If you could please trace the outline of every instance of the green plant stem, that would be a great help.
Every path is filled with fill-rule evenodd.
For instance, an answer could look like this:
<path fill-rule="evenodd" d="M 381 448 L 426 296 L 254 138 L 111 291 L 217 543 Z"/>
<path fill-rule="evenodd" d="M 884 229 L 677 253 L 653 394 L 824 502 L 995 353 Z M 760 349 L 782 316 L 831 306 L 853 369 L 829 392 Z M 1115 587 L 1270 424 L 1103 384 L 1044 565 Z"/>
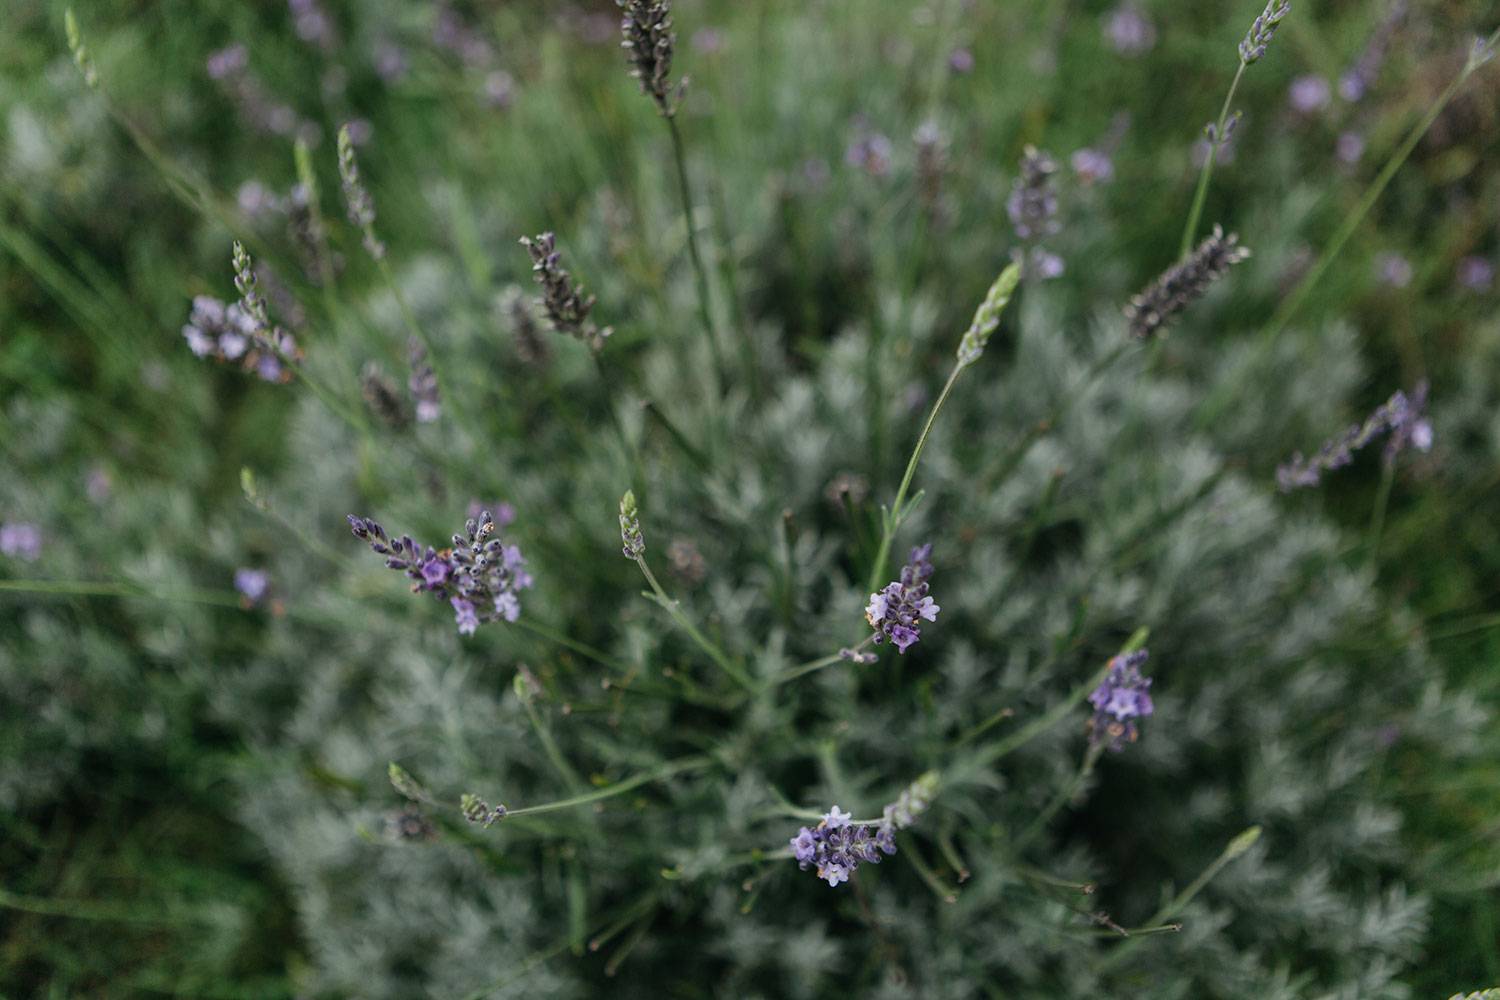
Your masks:
<path fill-rule="evenodd" d="M 522 617 L 513 624 L 542 638 L 571 650 L 600 664 L 623 674 L 629 670 L 624 664 L 595 648 L 571 638 L 548 626 L 538 624 Z"/>
<path fill-rule="evenodd" d="M 1161 927 L 1188 905 L 1191 901 L 1224 867 L 1247 851 L 1260 836 L 1261 830 L 1260 826 L 1253 826 L 1236 836 L 1198 878 L 1145 922 L 1145 928 L 1170 929 Z M 1138 947 L 1139 941 L 1133 939 L 1120 942 L 1098 965 L 1098 970 L 1103 973 L 1123 962 Z"/>
<path fill-rule="evenodd" d="M 900 851 L 922 880 L 940 901 L 946 904 L 957 903 L 957 892 L 941 880 L 933 870 L 910 837 L 905 837 Z"/>
<path fill-rule="evenodd" d="M 1104 748 L 1104 743 L 1091 743 L 1086 751 L 1080 768 L 1070 780 L 1035 818 L 1014 842 L 1012 849 L 1019 856 L 1046 827 L 1061 809 L 1072 801 L 1092 773 Z"/>
<path fill-rule="evenodd" d="M 1382 474 L 1372 514 L 1369 535 L 1367 558 L 1369 566 L 1373 569 L 1378 569 L 1377 562 L 1389 500 L 1394 480 L 1395 466 L 1394 461 L 1383 461 L 1382 466 Z"/>
<path fill-rule="evenodd" d="M 1247 65 L 1241 60 L 1222 106 L 1216 125 L 1214 137 L 1199 177 L 1189 215 L 1180 242 L 1180 257 L 1184 258 L 1191 252 L 1204 206 L 1217 154 L 1222 144 L 1232 102 Z"/>
<path fill-rule="evenodd" d="M 771 679 L 765 684 L 764 688 L 774 687 L 805 675 L 838 663 L 846 659 L 842 651 L 807 662 L 791 668 Z M 874 642 L 874 635 L 867 637 L 856 645 L 850 648 L 854 652 L 858 652 Z"/>
<path fill-rule="evenodd" d="M 1421 139 L 1461 87 L 1482 63 L 1471 55 L 1464 67 L 1434 101 L 1422 118 L 1410 131 L 1352 209 L 1346 215 L 1313 266 L 1281 304 L 1260 334 L 1252 365 L 1264 361 L 1292 318 L 1303 305 Z M 1242 383 L 1237 380 L 1224 382 L 1199 408 L 1195 423 L 1200 428 L 1212 425 L 1222 414 L 1230 402 L 1230 394 Z M 1500 40 L 1499 28 L 1482 43 L 1492 49 Z"/>
<path fill-rule="evenodd" d="M 884 514 L 882 536 L 870 573 L 867 590 L 872 593 L 879 587 L 895 535 L 907 510 L 903 506 L 921 456 L 937 417 L 961 373 L 967 366 L 958 362 L 951 372 L 929 414 L 910 457 L 891 508 Z"/>
<path fill-rule="evenodd" d="M 727 674 L 748 691 L 754 691 L 754 684 L 746 673 L 700 631 L 682 611 L 678 603 L 667 595 L 650 569 L 643 556 L 636 556 L 635 560 L 653 591 L 656 601 L 711 659 Z"/>
<path fill-rule="evenodd" d="M 687 243 L 694 275 L 701 324 L 710 349 L 713 368 L 712 386 L 715 394 L 719 392 L 719 381 L 723 372 L 723 359 L 712 317 L 707 274 L 697 240 L 691 191 L 686 165 L 684 143 L 674 115 L 665 116 L 671 138 L 678 185 L 683 206 Z"/>
<path fill-rule="evenodd" d="M 535 815 L 569 809 L 608 799 L 623 794 L 641 786 L 682 773 L 706 769 L 714 763 L 707 756 L 695 756 L 674 761 L 654 770 L 624 780 L 606 788 L 553 802 L 507 810 L 506 818 L 525 815 Z"/>
<path fill-rule="evenodd" d="M 569 764 L 552 736 L 549 728 L 539 714 L 531 698 L 522 699 L 528 717 L 549 761 L 569 788 L 575 790 L 585 787 L 576 770 Z"/>

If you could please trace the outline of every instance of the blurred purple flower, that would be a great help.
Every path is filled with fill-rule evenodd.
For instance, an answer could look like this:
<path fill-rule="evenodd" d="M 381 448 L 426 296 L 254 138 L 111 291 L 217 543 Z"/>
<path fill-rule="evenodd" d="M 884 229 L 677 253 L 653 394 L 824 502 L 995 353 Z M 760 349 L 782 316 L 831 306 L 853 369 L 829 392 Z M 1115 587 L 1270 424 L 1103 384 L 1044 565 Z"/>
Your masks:
<path fill-rule="evenodd" d="M 1156 42 L 1156 29 L 1137 5 L 1126 2 L 1117 7 L 1107 15 L 1104 29 L 1106 37 L 1117 53 L 1127 56 L 1137 56 L 1150 50 Z"/>
<path fill-rule="evenodd" d="M 30 562 L 36 561 L 40 557 L 42 546 L 42 536 L 39 526 L 29 522 L 8 522 L 0 525 L 0 554 Z"/>
<path fill-rule="evenodd" d="M 1411 283 L 1414 273 L 1413 267 L 1409 260 L 1399 253 L 1387 251 L 1377 255 L 1375 262 L 1376 275 L 1381 283 L 1394 288 L 1405 288 Z"/>
<path fill-rule="evenodd" d="M 1289 89 L 1288 100 L 1292 109 L 1301 114 L 1311 114 L 1327 107 L 1331 99 L 1331 89 L 1327 79 L 1313 73 L 1295 78 Z"/>
<path fill-rule="evenodd" d="M 1106 152 L 1092 148 L 1083 148 L 1076 151 L 1071 155 L 1070 162 L 1074 172 L 1084 184 L 1106 183 L 1112 179 L 1114 171 L 1112 159 Z"/>
<path fill-rule="evenodd" d="M 1347 131 L 1340 134 L 1336 141 L 1336 157 L 1345 164 L 1353 165 L 1361 159 L 1365 150 L 1365 141 L 1359 133 L 1351 131 Z"/>
<path fill-rule="evenodd" d="M 266 595 L 269 589 L 270 581 L 268 573 L 262 570 L 246 568 L 241 568 L 234 571 L 234 589 L 239 592 L 247 606 L 252 607 L 258 605 Z"/>
<path fill-rule="evenodd" d="M 1495 270 L 1490 261 L 1482 257 L 1470 255 L 1463 258 L 1459 261 L 1457 272 L 1459 284 L 1469 291 L 1482 293 L 1489 290 L 1494 283 Z"/>
<path fill-rule="evenodd" d="M 1432 447 L 1434 437 L 1432 425 L 1426 415 L 1428 386 L 1425 380 L 1417 384 L 1410 397 L 1398 390 L 1362 422 L 1351 426 L 1338 436 L 1325 442 L 1311 458 L 1304 458 L 1300 452 L 1294 453 L 1291 459 L 1278 467 L 1276 474 L 1278 486 L 1283 492 L 1319 484 L 1324 474 L 1352 463 L 1354 454 L 1383 433 L 1390 433 L 1382 458 L 1389 465 L 1407 445 L 1425 453 Z"/>
<path fill-rule="evenodd" d="M 691 37 L 690 44 L 695 51 L 705 55 L 717 54 L 723 50 L 725 43 L 724 34 L 719 28 L 708 26 L 696 30 Z"/>
<path fill-rule="evenodd" d="M 848 166 L 861 169 L 873 177 L 883 177 L 889 174 L 891 167 L 892 144 L 888 137 L 881 133 L 868 131 L 861 127 L 860 134 L 847 147 L 845 153 L 845 161 Z"/>
<path fill-rule="evenodd" d="M 963 75 L 972 72 L 976 64 L 975 58 L 971 50 L 965 47 L 957 47 L 951 51 L 948 61 L 948 66 L 952 72 Z"/>

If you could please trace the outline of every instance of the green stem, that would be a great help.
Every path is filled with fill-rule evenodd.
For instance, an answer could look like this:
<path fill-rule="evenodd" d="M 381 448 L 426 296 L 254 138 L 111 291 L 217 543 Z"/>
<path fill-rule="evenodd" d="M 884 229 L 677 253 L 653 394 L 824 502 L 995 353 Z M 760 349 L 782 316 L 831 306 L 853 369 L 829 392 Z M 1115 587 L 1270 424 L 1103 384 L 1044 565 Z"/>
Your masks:
<path fill-rule="evenodd" d="M 1046 827 L 1061 809 L 1072 801 L 1092 773 L 1104 748 L 1103 743 L 1091 743 L 1084 756 L 1081 766 L 1072 778 L 1034 819 L 1014 842 L 1012 849 L 1018 857 Z"/>
<path fill-rule="evenodd" d="M 805 675 L 835 664 L 845 659 L 842 651 L 807 662 L 791 668 L 765 683 L 764 688 L 774 687 Z M 873 642 L 874 636 L 870 635 L 850 649 L 854 652 L 858 652 Z"/>
<path fill-rule="evenodd" d="M 951 372 L 930 412 L 910 457 L 891 508 L 883 518 L 882 538 L 870 574 L 867 590 L 873 593 L 880 585 L 896 531 L 905 513 L 903 506 L 921 456 L 937 417 L 961 373 L 967 366 L 958 362 Z"/>
<path fill-rule="evenodd" d="M 1372 570 L 1377 568 L 1377 561 L 1389 500 L 1393 485 L 1395 468 L 1394 461 L 1384 461 L 1382 465 L 1382 476 L 1374 507 L 1370 526 L 1367 559 Z"/>
<path fill-rule="evenodd" d="M 1200 174 L 1190 212 L 1180 242 L 1180 257 L 1185 258 L 1192 249 L 1198 225 L 1200 221 L 1217 155 L 1222 143 L 1232 101 L 1246 68 L 1246 63 L 1241 61 L 1229 89 L 1218 117 L 1214 135 L 1204 164 Z"/>
<path fill-rule="evenodd" d="M 550 762 L 568 787 L 575 790 L 584 786 L 578 774 L 567 761 L 552 736 L 550 730 L 541 718 L 530 697 L 522 700 L 530 722 Z"/>
<path fill-rule="evenodd" d="M 573 639 L 548 626 L 537 624 L 524 617 L 514 622 L 516 626 L 580 654 L 602 665 L 622 673 L 627 672 L 628 668 L 619 661 L 593 647 Z"/>
<path fill-rule="evenodd" d="M 1471 55 L 1464 67 L 1432 104 L 1421 120 L 1414 126 L 1354 207 L 1345 217 L 1314 265 L 1281 304 L 1261 333 L 1252 364 L 1263 362 L 1292 318 L 1304 304 L 1361 223 L 1427 131 L 1466 81 L 1483 62 Z M 1230 401 L 1229 395 L 1239 382 L 1226 382 L 1200 406 L 1195 424 L 1200 428 L 1210 426 L 1220 417 Z M 1500 41 L 1500 28 L 1479 44 L 1491 49 Z"/>
<path fill-rule="evenodd" d="M 701 632 L 681 610 L 678 603 L 667 595 L 650 569 L 643 556 L 636 556 L 635 560 L 653 591 L 657 603 L 664 608 L 673 619 L 713 661 L 716 665 L 747 690 L 754 690 L 754 685 L 749 676 L 718 647 L 705 636 Z"/>
<path fill-rule="evenodd" d="M 1192 883 L 1145 922 L 1145 927 L 1152 928 L 1165 924 L 1188 905 L 1191 901 L 1224 867 L 1247 851 L 1259 838 L 1261 831 L 1260 826 L 1253 826 L 1235 837 L 1213 863 Z M 1131 954 L 1139 944 L 1137 938 L 1121 942 L 1098 965 L 1099 972 L 1104 972 L 1116 966 Z"/>
<path fill-rule="evenodd" d="M 713 764 L 709 757 L 697 756 L 674 761 L 655 770 L 624 780 L 606 788 L 565 799 L 543 804 L 507 810 L 506 817 L 540 814 L 574 808 L 618 796 L 646 784 L 664 779 L 680 773 L 705 769 Z"/>
<path fill-rule="evenodd" d="M 710 348 L 713 367 L 713 386 L 716 393 L 723 368 L 721 350 L 713 324 L 707 276 L 697 240 L 691 191 L 685 160 L 684 143 L 674 115 L 667 115 L 666 120 L 671 138 L 678 185 L 683 205 L 688 249 L 694 274 L 701 324 Z"/>

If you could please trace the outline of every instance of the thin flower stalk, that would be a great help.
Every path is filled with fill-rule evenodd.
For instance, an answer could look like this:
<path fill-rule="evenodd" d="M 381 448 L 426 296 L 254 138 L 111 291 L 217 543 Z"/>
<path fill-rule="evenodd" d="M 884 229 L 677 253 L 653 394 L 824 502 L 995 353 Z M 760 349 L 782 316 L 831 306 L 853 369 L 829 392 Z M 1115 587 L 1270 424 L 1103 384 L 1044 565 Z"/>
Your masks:
<path fill-rule="evenodd" d="M 651 589 L 652 599 L 666 611 L 673 620 L 709 657 L 723 671 L 748 691 L 754 689 L 754 684 L 744 670 L 721 649 L 704 635 L 682 610 L 678 602 L 669 597 L 650 568 L 645 558 L 646 545 L 640 525 L 638 507 L 633 491 L 627 491 L 621 499 L 619 519 L 621 529 L 622 549 L 624 556 L 636 563 Z"/>
<path fill-rule="evenodd" d="M 1270 0 L 1263 12 L 1253 23 L 1238 48 L 1239 64 L 1216 121 L 1206 129 L 1209 146 L 1195 191 L 1194 198 L 1180 242 L 1179 256 L 1186 257 L 1192 249 L 1219 149 L 1227 140 L 1233 121 L 1230 117 L 1232 103 L 1246 68 L 1263 56 L 1279 24 L 1290 12 L 1289 0 Z"/>
<path fill-rule="evenodd" d="M 906 495 L 911 485 L 921 456 L 938 415 L 962 372 L 980 359 L 991 335 L 998 327 L 1002 313 L 1009 302 L 1020 279 L 1021 269 L 1020 264 L 1012 263 L 1003 270 L 976 311 L 973 321 L 963 337 L 957 350 L 957 360 L 928 416 L 907 464 L 893 503 L 888 508 L 882 507 L 882 537 L 870 574 L 867 591 L 876 591 L 884 572 L 896 531 L 917 501 L 907 504 Z"/>

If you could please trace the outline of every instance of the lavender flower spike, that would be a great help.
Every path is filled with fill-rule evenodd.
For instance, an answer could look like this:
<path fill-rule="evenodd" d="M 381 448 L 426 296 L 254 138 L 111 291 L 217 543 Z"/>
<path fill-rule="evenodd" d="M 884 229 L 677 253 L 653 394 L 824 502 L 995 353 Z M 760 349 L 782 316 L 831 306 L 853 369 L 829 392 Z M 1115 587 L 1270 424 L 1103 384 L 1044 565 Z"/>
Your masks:
<path fill-rule="evenodd" d="M 867 825 L 851 823 L 851 815 L 834 805 L 815 828 L 802 827 L 789 842 L 792 854 L 802 870 L 815 868 L 818 876 L 833 887 L 845 882 L 861 864 L 879 864 L 881 852 L 894 855 L 896 848 L 893 840 L 884 840 Z"/>
<path fill-rule="evenodd" d="M 1130 324 L 1130 333 L 1138 339 L 1147 338 L 1169 326 L 1186 308 L 1205 294 L 1212 284 L 1224 276 L 1230 267 L 1250 257 L 1250 250 L 1239 246 L 1236 233 L 1225 236 L 1221 227 L 1216 225 L 1213 231 L 1187 258 L 1164 273 L 1150 286 L 1131 300 L 1123 312 Z"/>
<path fill-rule="evenodd" d="M 1263 57 L 1280 23 L 1290 12 L 1290 0 L 1268 0 L 1263 12 L 1255 19 L 1238 49 L 1241 61 L 1246 65 L 1252 64 Z"/>
<path fill-rule="evenodd" d="M 928 594 L 933 567 L 929 560 L 931 544 L 912 548 L 908 562 L 901 571 L 900 578 L 872 595 L 865 610 L 867 622 L 874 630 L 873 641 L 878 644 L 885 641 L 891 641 L 902 654 L 920 639 L 920 624 L 921 620 L 934 621 L 940 609 Z"/>
<path fill-rule="evenodd" d="M 1091 740 L 1096 746 L 1105 742 L 1113 753 L 1122 750 L 1126 742 L 1134 742 L 1138 737 L 1136 719 L 1153 715 L 1154 707 L 1149 691 L 1151 680 L 1141 674 L 1140 667 L 1148 658 L 1147 650 L 1140 650 L 1114 656 L 1109 662 L 1109 669 L 1105 678 L 1088 699 L 1096 711 L 1088 723 Z"/>
<path fill-rule="evenodd" d="M 960 366 L 968 366 L 980 358 L 990 337 L 998 326 L 1002 312 L 1008 304 L 1019 282 L 1021 269 L 1018 264 L 1012 263 L 1003 270 L 992 285 L 983 301 L 976 311 L 970 327 L 963 336 L 957 351 L 957 358 Z"/>
<path fill-rule="evenodd" d="M 355 536 L 367 542 L 373 551 L 384 556 L 387 567 L 404 573 L 412 582 L 413 593 L 426 593 L 451 605 L 460 634 L 472 634 L 480 624 L 502 620 L 514 623 L 520 614 L 519 592 L 532 586 L 534 580 L 524 567 L 526 562 L 517 546 L 504 544 L 495 534 L 495 524 L 489 512 L 484 510 L 477 519 L 471 518 L 465 522 L 465 535 L 452 535 L 452 548 L 420 547 L 409 535 L 392 540 L 377 521 L 349 514 L 348 521 Z"/>
<path fill-rule="evenodd" d="M 621 499 L 619 519 L 622 541 L 622 552 L 629 559 L 640 559 L 644 554 L 646 548 L 640 524 L 636 500 L 632 491 L 627 491 Z"/>
<path fill-rule="evenodd" d="M 675 116 L 676 106 L 670 81 L 670 72 L 676 37 L 672 29 L 670 0 L 615 0 L 624 13 L 621 24 L 622 46 L 626 51 L 632 74 L 638 81 L 642 93 L 648 95 L 656 103 L 661 114 L 666 117 Z"/>
<path fill-rule="evenodd" d="M 373 200 L 360 177 L 349 125 L 346 123 L 339 128 L 337 140 L 338 167 L 349 221 L 362 231 L 365 249 L 373 259 L 380 260 L 385 256 L 386 248 L 375 236 L 373 227 L 376 217 Z"/>
<path fill-rule="evenodd" d="M 1278 467 L 1276 475 L 1279 488 L 1285 493 L 1300 487 L 1316 486 L 1324 473 L 1351 464 L 1354 454 L 1385 432 L 1389 434 L 1382 459 L 1389 466 L 1408 445 L 1424 453 L 1432 447 L 1434 431 L 1426 414 L 1428 387 L 1425 380 L 1417 384 L 1410 397 L 1398 390 L 1362 422 L 1351 426 L 1341 434 L 1325 442 L 1311 458 L 1304 458 L 1299 451 L 1287 462 Z"/>
<path fill-rule="evenodd" d="M 542 286 L 541 305 L 557 331 L 568 334 L 586 343 L 596 352 L 602 350 L 605 341 L 612 332 L 611 328 L 598 328 L 588 316 L 596 300 L 561 266 L 561 255 L 556 249 L 555 234 L 545 231 L 533 239 L 522 237 L 519 241 L 531 256 L 535 280 Z"/>

